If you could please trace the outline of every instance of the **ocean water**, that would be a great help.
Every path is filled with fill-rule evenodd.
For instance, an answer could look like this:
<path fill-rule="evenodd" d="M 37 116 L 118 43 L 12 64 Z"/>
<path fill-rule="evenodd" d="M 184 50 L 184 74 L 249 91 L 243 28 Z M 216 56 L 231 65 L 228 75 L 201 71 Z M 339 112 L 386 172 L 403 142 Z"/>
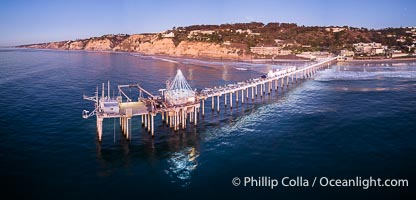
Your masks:
<path fill-rule="evenodd" d="M 82 99 L 82 94 L 93 95 L 97 86 L 110 79 L 112 86 L 110 91 L 116 91 L 116 84 L 141 83 L 144 88 L 153 93 L 164 86 L 167 79 L 174 77 L 177 69 L 181 69 L 193 88 L 201 89 L 258 77 L 269 70 L 290 65 L 302 66 L 306 63 L 284 64 L 264 64 L 155 57 L 124 53 L 110 53 L 75 51 L 60 51 L 17 49 L 0 49 L 0 173 L 2 194 L 27 199 L 141 199 L 145 198 L 194 199 L 230 198 L 235 199 L 270 198 L 332 199 L 371 198 L 415 199 L 416 170 L 416 62 L 378 64 L 360 63 L 337 64 L 319 72 L 314 79 L 303 80 L 271 95 L 238 105 L 231 110 L 221 105 L 221 114 L 212 113 L 210 101 L 206 101 L 206 117 L 198 120 L 199 124 L 177 132 L 172 131 L 161 122 L 160 115 L 155 122 L 155 138 L 151 137 L 142 127 L 139 118 L 132 118 L 132 140 L 127 142 L 120 131 L 118 119 L 104 119 L 103 143 L 97 143 L 95 118 L 83 119 L 81 113 L 83 109 L 93 110 L 93 104 Z M 363 177 L 408 179 L 409 187 L 373 187 L 366 190 L 359 187 L 278 187 L 274 188 L 233 186 L 232 178 L 266 176 L 279 179 L 283 177 L 312 179 L 316 177 L 346 178 Z"/>

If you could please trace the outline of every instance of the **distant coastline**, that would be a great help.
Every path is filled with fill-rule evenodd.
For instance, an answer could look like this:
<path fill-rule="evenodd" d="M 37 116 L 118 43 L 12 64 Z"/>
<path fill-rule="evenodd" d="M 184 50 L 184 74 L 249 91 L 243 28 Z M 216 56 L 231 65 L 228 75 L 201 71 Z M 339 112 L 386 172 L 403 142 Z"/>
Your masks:
<path fill-rule="evenodd" d="M 19 47 L 0 47 L 4 49 L 31 49 L 43 51 L 60 51 L 65 52 L 69 51 L 78 52 L 103 53 L 117 53 L 128 54 L 146 57 L 146 56 L 153 57 L 160 59 L 194 59 L 202 61 L 228 62 L 233 62 L 238 61 L 236 62 L 257 63 L 275 63 L 273 62 L 289 63 L 310 62 L 310 60 L 304 59 L 229 59 L 221 58 L 223 59 L 213 58 L 200 57 L 180 56 L 158 55 L 143 54 L 139 52 L 134 52 L 112 51 L 107 51 L 85 50 L 70 50 L 54 49 L 50 49 Z M 339 61 L 339 63 L 347 63 L 345 64 L 354 63 L 389 63 L 412 62 L 416 62 L 416 57 L 412 58 L 408 58 L 378 59 L 365 59 L 355 60 Z"/>
<path fill-rule="evenodd" d="M 159 33 L 125 34 L 109 34 L 97 37 L 44 43 L 21 45 L 16 47 L 44 49 L 75 50 L 127 52 L 149 55 L 160 55 L 176 57 L 204 58 L 226 60 L 266 61 L 277 62 L 306 60 L 333 55 L 339 55 L 352 56 L 361 62 L 368 62 L 373 57 L 381 57 L 377 62 L 390 61 L 389 59 L 384 60 L 383 58 L 413 55 L 416 53 L 416 37 L 416 27 L 409 27 L 374 29 L 361 28 L 345 26 L 299 26 L 294 23 L 282 23 L 272 22 L 265 24 L 258 22 L 227 24 L 215 25 L 195 25 L 184 27 L 176 27 Z"/>
<path fill-rule="evenodd" d="M 140 53 L 146 55 L 162 55 L 176 57 L 190 57 L 195 58 L 197 57 L 219 59 L 236 60 L 246 60 L 250 58 L 247 54 L 245 54 L 237 48 L 214 43 L 195 41 L 183 41 L 177 44 L 175 44 L 174 38 L 161 38 L 156 34 L 137 34 L 133 35 L 107 35 L 100 37 L 95 37 L 87 39 L 72 41 L 65 41 L 45 43 L 24 45 L 16 46 L 22 48 L 44 49 L 65 50 L 80 50 L 91 51 L 114 52 L 119 52 Z"/>

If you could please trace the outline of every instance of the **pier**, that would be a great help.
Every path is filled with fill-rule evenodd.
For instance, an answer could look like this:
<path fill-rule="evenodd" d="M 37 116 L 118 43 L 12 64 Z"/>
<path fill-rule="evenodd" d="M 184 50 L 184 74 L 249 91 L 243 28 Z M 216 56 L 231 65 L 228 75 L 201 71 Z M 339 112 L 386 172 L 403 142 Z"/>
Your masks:
<path fill-rule="evenodd" d="M 287 87 L 291 84 L 295 83 L 300 79 L 305 79 L 310 78 L 318 71 L 329 66 L 333 63 L 337 62 L 337 57 L 330 57 L 321 59 L 317 62 L 305 67 L 291 67 L 284 69 L 271 71 L 266 75 L 234 84 L 209 88 L 198 91 L 191 88 L 180 69 L 172 81 L 166 81 L 166 88 L 159 90 L 160 95 L 154 95 L 147 91 L 140 84 L 118 85 L 118 94 L 115 98 L 110 96 L 110 82 L 107 83 L 107 95 L 105 92 L 105 85 L 103 82 L 100 96 L 98 86 L 94 96 L 82 96 L 86 100 L 94 101 L 95 110 L 91 111 L 83 110 L 82 116 L 86 119 L 91 117 L 96 116 L 97 135 L 100 142 L 102 141 L 104 119 L 111 118 L 118 118 L 121 130 L 127 140 L 131 139 L 132 117 L 141 117 L 141 124 L 153 137 L 155 132 L 154 119 L 157 115 L 161 115 L 162 122 L 175 131 L 186 128 L 187 125 L 197 125 L 198 119 L 205 117 L 205 105 L 206 101 L 211 101 L 211 107 L 212 111 L 220 112 L 220 99 L 224 97 L 224 107 L 228 106 L 232 109 L 234 105 L 239 103 L 243 104 L 251 99 L 253 101 L 259 96 L 270 95 L 273 91 L 277 92 L 279 88 Z M 133 98 L 126 93 L 126 89 L 138 91 L 138 97 Z"/>

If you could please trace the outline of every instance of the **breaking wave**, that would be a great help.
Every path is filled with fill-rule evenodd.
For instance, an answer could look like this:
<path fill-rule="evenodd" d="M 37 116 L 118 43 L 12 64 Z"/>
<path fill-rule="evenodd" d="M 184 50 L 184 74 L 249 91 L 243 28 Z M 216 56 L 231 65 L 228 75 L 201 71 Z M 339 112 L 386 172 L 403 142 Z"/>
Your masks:
<path fill-rule="evenodd" d="M 349 67 L 351 68 L 343 67 L 337 67 L 319 72 L 315 78 L 315 80 L 320 81 L 344 80 L 372 80 L 390 78 L 397 78 L 416 79 L 416 67 L 402 68 L 391 68 L 393 67 L 384 68 L 380 67 L 366 68 L 361 67 L 361 69 L 357 69 L 356 67 Z"/>

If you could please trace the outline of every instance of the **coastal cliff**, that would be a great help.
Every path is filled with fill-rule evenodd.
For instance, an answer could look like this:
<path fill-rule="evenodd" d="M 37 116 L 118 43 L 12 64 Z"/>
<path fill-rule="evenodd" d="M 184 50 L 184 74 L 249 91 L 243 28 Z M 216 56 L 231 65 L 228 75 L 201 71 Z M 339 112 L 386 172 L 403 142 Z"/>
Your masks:
<path fill-rule="evenodd" d="M 223 45 L 215 43 L 196 41 L 181 41 L 177 46 L 172 38 L 161 38 L 156 34 L 145 34 L 124 35 L 105 35 L 101 37 L 96 37 L 72 41 L 63 41 L 37 44 L 23 45 L 18 47 L 48 49 L 71 50 L 109 51 L 134 52 L 150 55 L 161 55 L 183 57 L 183 56 L 190 57 L 215 58 L 226 59 L 243 59 L 249 57 L 245 55 L 245 50 L 240 48 Z"/>
<path fill-rule="evenodd" d="M 272 22 L 265 24 L 258 22 L 226 24 L 216 25 L 195 25 L 183 27 L 177 27 L 158 33 L 148 33 L 128 35 L 124 34 L 111 34 L 83 39 L 18 46 L 20 47 L 52 49 L 71 50 L 112 51 L 133 52 L 150 55 L 159 55 L 225 59 L 260 60 L 312 59 L 317 56 L 324 56 L 330 53 L 344 55 L 353 59 L 372 59 L 376 57 L 380 59 L 385 58 L 395 58 L 399 56 L 412 57 L 416 52 L 416 28 L 412 27 L 398 28 L 372 29 L 343 26 L 299 26 L 293 23 L 282 23 Z"/>

